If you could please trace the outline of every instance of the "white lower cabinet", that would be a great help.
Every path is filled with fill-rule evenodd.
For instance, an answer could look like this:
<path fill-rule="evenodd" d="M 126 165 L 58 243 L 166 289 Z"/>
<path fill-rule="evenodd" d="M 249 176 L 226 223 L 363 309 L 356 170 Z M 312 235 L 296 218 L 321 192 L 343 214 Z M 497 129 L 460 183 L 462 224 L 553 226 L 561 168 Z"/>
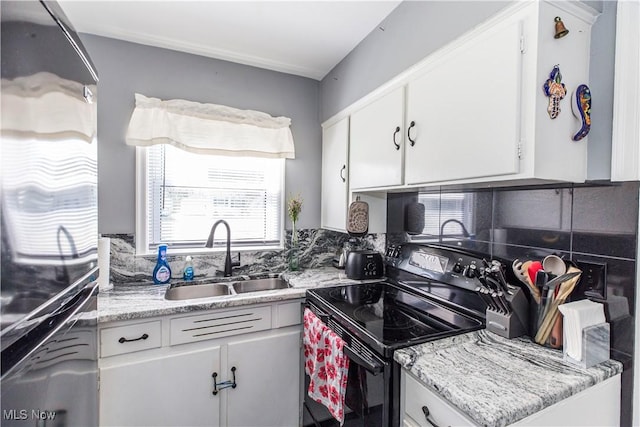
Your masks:
<path fill-rule="evenodd" d="M 621 376 L 617 375 L 516 422 L 509 425 L 518 426 L 610 426 L 619 425 Z M 403 369 L 401 376 L 401 401 L 402 427 L 416 427 L 479 426 L 472 419 L 451 404 L 434 391 L 424 385 L 412 375 Z"/>
<path fill-rule="evenodd" d="M 101 425 L 108 426 L 219 426 L 220 399 L 212 394 L 212 372 L 220 372 L 220 346 L 215 346 L 202 350 L 195 350 L 149 358 L 142 357 L 100 369 L 100 415 Z"/>
<path fill-rule="evenodd" d="M 227 393 L 227 426 L 294 426 L 298 424 L 299 404 L 299 388 L 300 334 L 297 330 L 268 337 L 238 341 L 228 344 L 227 365 L 236 368 L 237 387 Z"/>
<path fill-rule="evenodd" d="M 287 302 L 169 316 L 141 321 L 117 322 L 101 326 L 100 393 L 100 426 L 298 426 L 300 403 L 299 399 L 301 327 L 300 301 Z"/>

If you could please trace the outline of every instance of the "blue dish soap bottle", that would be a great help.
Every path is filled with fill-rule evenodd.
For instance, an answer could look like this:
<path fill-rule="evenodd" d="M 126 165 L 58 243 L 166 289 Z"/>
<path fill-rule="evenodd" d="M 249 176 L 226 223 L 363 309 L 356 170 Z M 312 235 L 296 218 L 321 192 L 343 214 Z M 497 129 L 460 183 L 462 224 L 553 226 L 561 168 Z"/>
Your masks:
<path fill-rule="evenodd" d="M 184 281 L 192 281 L 194 277 L 194 270 L 193 266 L 192 257 L 187 255 L 183 272 L 183 277 Z"/>
<path fill-rule="evenodd" d="M 166 258 L 167 250 L 167 245 L 159 245 L 158 250 L 158 256 L 156 265 L 153 271 L 153 280 L 155 284 L 165 284 L 170 282 L 171 276 L 171 270 Z"/>

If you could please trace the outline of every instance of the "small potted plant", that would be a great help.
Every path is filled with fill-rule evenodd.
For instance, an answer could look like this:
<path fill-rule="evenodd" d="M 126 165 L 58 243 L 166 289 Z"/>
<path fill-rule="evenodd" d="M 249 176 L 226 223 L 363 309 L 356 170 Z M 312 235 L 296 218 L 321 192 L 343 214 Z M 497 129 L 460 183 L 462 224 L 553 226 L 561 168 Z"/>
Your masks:
<path fill-rule="evenodd" d="M 296 223 L 298 220 L 302 207 L 303 200 L 299 194 L 296 196 L 291 196 L 287 204 L 287 209 L 289 218 L 292 224 L 291 238 L 291 242 L 289 254 L 289 268 L 291 271 L 295 271 L 299 269 L 298 236 L 296 229 Z"/>

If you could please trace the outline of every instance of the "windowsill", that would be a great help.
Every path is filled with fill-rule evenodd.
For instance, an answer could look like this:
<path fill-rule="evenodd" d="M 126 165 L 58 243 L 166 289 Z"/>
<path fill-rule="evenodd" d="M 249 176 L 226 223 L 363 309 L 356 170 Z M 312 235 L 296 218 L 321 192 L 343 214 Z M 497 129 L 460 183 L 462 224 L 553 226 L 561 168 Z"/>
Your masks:
<path fill-rule="evenodd" d="M 184 255 L 184 256 L 189 255 L 211 255 L 226 252 L 226 244 L 221 244 L 213 248 L 168 248 L 167 253 L 169 256 Z M 279 245 L 271 246 L 244 246 L 234 247 L 232 244 L 231 249 L 231 253 L 254 252 L 280 251 L 284 249 L 284 247 Z M 135 257 L 153 257 L 157 256 L 157 251 L 149 251 L 145 253 L 136 253 Z"/>

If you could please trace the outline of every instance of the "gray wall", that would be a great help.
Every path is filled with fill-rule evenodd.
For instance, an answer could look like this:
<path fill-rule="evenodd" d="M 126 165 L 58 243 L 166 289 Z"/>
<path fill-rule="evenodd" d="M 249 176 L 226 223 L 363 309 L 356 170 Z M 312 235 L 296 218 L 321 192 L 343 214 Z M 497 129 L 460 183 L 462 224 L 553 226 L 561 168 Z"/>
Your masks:
<path fill-rule="evenodd" d="M 284 115 L 292 118 L 292 129 L 296 143 L 297 159 L 287 162 L 286 193 L 301 193 L 304 199 L 304 208 L 300 224 L 303 228 L 319 227 L 320 201 L 321 123 L 455 38 L 503 9 L 509 2 L 447 1 L 408 1 L 402 3 L 320 82 L 313 80 L 218 60 L 89 35 L 81 36 L 100 74 L 99 93 L 99 125 L 100 233 L 133 233 L 135 228 L 134 193 L 134 149 L 124 144 L 124 135 L 134 103 L 133 94 L 137 92 L 165 99 L 178 98 L 223 104 L 239 108 L 256 109 L 274 115 Z M 609 173 L 610 161 L 616 2 L 612 1 L 587 2 L 603 12 L 593 28 L 590 88 L 594 96 L 592 112 L 593 122 L 590 138 L 590 171 L 597 171 L 589 178 L 600 179 Z"/>
<path fill-rule="evenodd" d="M 98 70 L 100 78 L 98 89 L 99 193 L 99 232 L 103 234 L 133 234 L 135 230 L 135 148 L 125 145 L 124 139 L 134 104 L 134 92 L 167 100 L 176 98 L 227 105 L 236 108 L 262 111 L 275 116 L 286 116 L 292 119 L 292 131 L 296 147 L 296 160 L 286 160 L 286 195 L 300 193 L 305 201 L 299 224 L 299 228 L 318 228 L 320 223 L 320 188 L 321 130 L 319 124 L 319 83 L 314 80 L 184 53 L 101 37 L 83 34 L 82 40 Z"/>
<path fill-rule="evenodd" d="M 509 4 L 508 2 L 470 1 L 404 1 L 347 56 L 324 77 L 320 84 L 321 122 L 326 120 L 398 74 L 493 15 Z"/>

